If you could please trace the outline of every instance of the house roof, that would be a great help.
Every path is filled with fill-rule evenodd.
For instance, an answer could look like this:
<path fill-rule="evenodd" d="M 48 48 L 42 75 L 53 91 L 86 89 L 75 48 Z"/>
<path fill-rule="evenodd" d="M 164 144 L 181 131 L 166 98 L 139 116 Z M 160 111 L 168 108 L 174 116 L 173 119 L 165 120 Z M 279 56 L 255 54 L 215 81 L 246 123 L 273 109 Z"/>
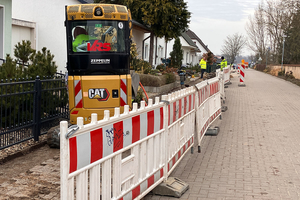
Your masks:
<path fill-rule="evenodd" d="M 186 33 L 187 32 L 182 32 L 181 35 L 184 39 L 190 46 L 194 47 L 195 51 L 197 52 L 201 52 L 198 47 Z"/>
<path fill-rule="evenodd" d="M 204 49 L 208 52 L 210 51 L 208 47 L 203 42 L 194 32 L 189 29 L 186 31 L 186 34 L 192 39 L 194 39 L 198 41 Z"/>
<path fill-rule="evenodd" d="M 142 31 L 145 33 L 150 33 L 151 31 L 152 30 L 148 27 L 140 23 L 133 19 L 132 18 L 132 22 L 134 29 L 136 29 Z"/>

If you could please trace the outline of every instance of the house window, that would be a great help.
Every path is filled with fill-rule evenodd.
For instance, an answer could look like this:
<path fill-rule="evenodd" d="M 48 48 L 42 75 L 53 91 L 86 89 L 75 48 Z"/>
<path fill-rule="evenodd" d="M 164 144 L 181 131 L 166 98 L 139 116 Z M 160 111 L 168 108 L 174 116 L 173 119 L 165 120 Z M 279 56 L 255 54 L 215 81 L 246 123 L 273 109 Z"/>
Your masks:
<path fill-rule="evenodd" d="M 161 47 L 160 51 L 161 51 L 160 55 L 162 56 L 160 57 L 164 57 L 163 52 L 163 47 Z"/>
<path fill-rule="evenodd" d="M 148 57 L 149 52 L 148 48 L 148 44 L 146 44 L 145 47 L 144 53 L 145 51 L 144 58 L 147 59 Z"/>
<path fill-rule="evenodd" d="M 186 56 L 186 64 L 190 63 L 189 62 L 189 58 L 188 60 L 189 54 L 187 51 Z"/>

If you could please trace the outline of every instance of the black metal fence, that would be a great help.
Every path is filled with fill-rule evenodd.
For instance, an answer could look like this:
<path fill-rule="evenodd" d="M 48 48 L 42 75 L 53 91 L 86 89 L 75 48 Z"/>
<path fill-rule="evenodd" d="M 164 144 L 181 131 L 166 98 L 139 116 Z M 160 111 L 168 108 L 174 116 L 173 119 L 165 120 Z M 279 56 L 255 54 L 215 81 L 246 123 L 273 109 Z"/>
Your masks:
<path fill-rule="evenodd" d="M 0 57 L 0 64 L 1 66 L 4 62 L 5 64 L 5 59 L 1 59 Z"/>
<path fill-rule="evenodd" d="M 69 119 L 68 99 L 68 95 L 64 76 L 57 76 L 50 79 L 41 79 L 38 77 L 34 80 L 1 80 L 0 87 L 0 110 L 1 114 L 0 123 L 1 126 L 0 131 L 0 150 L 33 138 L 38 141 L 40 136 L 47 133 L 48 130 L 52 127 L 58 125 L 61 119 Z"/>
<path fill-rule="evenodd" d="M 214 63 L 211 65 L 207 64 L 207 67 L 206 72 L 209 73 L 216 72 L 216 69 L 221 68 L 215 63 Z"/>

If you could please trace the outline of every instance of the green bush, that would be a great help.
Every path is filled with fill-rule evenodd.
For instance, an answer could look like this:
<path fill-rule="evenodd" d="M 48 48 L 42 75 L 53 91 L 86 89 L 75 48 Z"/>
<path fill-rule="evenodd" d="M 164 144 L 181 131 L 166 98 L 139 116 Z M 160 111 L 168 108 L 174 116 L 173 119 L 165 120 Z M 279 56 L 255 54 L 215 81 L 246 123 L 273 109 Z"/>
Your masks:
<path fill-rule="evenodd" d="M 132 103 L 136 102 L 136 103 L 140 104 L 140 103 L 143 99 L 144 98 L 144 94 L 142 89 L 139 89 L 136 96 L 135 97 L 132 102 Z"/>
<path fill-rule="evenodd" d="M 41 95 L 41 113 L 42 118 L 50 116 L 55 116 L 61 112 L 57 109 L 62 105 L 66 105 L 68 101 L 67 91 L 60 89 L 64 86 L 61 80 L 54 81 L 53 76 L 56 73 L 57 67 L 53 60 L 54 56 L 45 47 L 40 51 L 37 52 L 30 47 L 31 43 L 28 41 L 24 41 L 15 45 L 14 54 L 16 58 L 14 61 L 8 54 L 5 60 L 7 61 L 0 66 L 0 79 L 8 79 L 9 82 L 15 82 L 31 78 L 34 80 L 38 74 L 42 80 L 44 75 L 50 77 L 53 81 L 45 82 L 41 82 L 41 86 L 44 90 Z M 0 102 L 3 108 L 1 112 L 2 120 L 1 126 L 4 127 L 9 125 L 22 124 L 27 122 L 33 120 L 33 99 L 34 83 L 25 83 L 20 82 L 20 84 L 15 84 L 6 86 L 0 83 L 0 92 L 2 95 Z M 26 92 L 29 94 L 24 94 Z"/>
<path fill-rule="evenodd" d="M 200 66 L 197 64 L 193 65 L 190 65 L 190 67 L 188 69 L 192 71 L 195 71 L 196 73 L 201 72 Z"/>
<path fill-rule="evenodd" d="M 14 51 L 14 55 L 16 58 L 14 61 L 8 54 L 6 58 L 6 63 L 3 63 L 0 67 L 0 79 L 23 78 L 28 78 L 30 77 L 35 78 L 38 74 L 41 78 L 44 76 L 54 76 L 57 70 L 57 66 L 53 60 L 55 56 L 49 52 L 45 46 L 41 51 L 36 51 L 30 48 L 30 44 L 31 45 L 30 41 L 24 41 L 23 39 L 22 43 L 19 42 L 15 47 Z"/>
<path fill-rule="evenodd" d="M 166 84 L 168 84 L 172 83 L 176 81 L 176 78 L 174 73 L 167 73 L 166 75 L 165 73 L 166 79 Z"/>
<path fill-rule="evenodd" d="M 161 72 L 165 70 L 166 70 L 166 68 L 164 64 L 161 64 L 159 65 L 155 68 Z"/>
<path fill-rule="evenodd" d="M 151 75 L 155 75 L 156 76 L 159 72 L 160 74 L 160 71 L 156 69 L 151 69 L 150 72 Z"/>

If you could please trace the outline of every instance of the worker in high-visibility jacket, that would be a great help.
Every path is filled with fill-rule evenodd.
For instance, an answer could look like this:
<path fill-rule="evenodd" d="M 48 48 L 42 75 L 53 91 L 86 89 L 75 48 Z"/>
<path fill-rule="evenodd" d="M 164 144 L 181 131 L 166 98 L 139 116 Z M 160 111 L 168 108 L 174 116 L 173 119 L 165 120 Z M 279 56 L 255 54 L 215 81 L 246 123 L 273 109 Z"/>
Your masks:
<path fill-rule="evenodd" d="M 225 58 L 224 57 L 223 55 L 221 58 L 221 61 L 222 59 L 220 66 L 221 64 L 221 71 L 223 71 L 223 68 L 227 67 L 227 62 Z"/>
<path fill-rule="evenodd" d="M 207 66 L 206 62 L 206 58 L 207 57 L 203 56 L 199 64 L 201 69 L 201 80 L 203 77 L 203 75 L 206 70 L 206 66 Z"/>

